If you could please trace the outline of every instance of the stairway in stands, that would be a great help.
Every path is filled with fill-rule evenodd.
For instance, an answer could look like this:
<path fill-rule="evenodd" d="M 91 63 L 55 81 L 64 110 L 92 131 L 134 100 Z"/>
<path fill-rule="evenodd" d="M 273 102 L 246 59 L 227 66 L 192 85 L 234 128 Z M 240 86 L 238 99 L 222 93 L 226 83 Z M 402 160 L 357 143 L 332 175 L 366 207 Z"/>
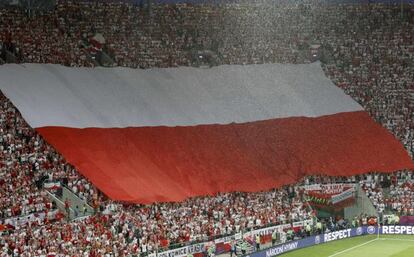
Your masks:
<path fill-rule="evenodd" d="M 80 219 L 94 214 L 94 209 L 84 200 L 74 193 L 68 188 L 63 185 L 60 189 L 53 191 L 47 191 L 49 197 L 51 201 L 55 202 L 57 207 L 64 213 L 69 220 Z M 69 209 L 66 209 L 65 204 L 67 200 L 69 204 Z"/>

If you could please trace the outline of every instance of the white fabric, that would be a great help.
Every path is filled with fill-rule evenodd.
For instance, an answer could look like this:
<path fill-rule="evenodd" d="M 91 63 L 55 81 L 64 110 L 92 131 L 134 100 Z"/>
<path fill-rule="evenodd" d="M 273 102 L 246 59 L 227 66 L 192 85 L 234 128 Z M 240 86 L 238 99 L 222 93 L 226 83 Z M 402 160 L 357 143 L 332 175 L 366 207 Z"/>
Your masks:
<path fill-rule="evenodd" d="M 362 107 L 346 95 L 325 76 L 319 63 L 296 65 L 271 64 L 242 66 L 236 65 L 214 67 L 210 69 L 202 69 L 187 67 L 145 70 L 124 68 L 72 68 L 49 64 L 0 65 L 0 88 L 18 108 L 31 126 L 36 127 L 50 126 L 83 127 L 116 127 L 165 125 L 169 126 L 207 124 L 227 124 L 233 122 L 237 123 L 295 116 L 313 117 L 337 113 L 362 110 Z"/>

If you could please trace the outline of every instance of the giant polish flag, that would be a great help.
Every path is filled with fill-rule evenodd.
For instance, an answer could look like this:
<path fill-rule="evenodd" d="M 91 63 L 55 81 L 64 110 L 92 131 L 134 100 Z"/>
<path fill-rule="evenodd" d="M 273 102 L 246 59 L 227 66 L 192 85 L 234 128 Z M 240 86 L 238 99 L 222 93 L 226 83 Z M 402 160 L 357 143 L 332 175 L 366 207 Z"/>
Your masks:
<path fill-rule="evenodd" d="M 37 65 L 33 64 L 0 66 L 0 87 L 21 112 L 26 121 L 33 127 L 71 163 L 111 199 L 139 203 L 183 200 L 187 197 L 233 191 L 257 191 L 273 188 L 300 180 L 303 176 L 313 174 L 336 175 L 349 175 L 373 171 L 389 172 L 406 168 L 413 168 L 412 161 L 400 143 L 385 129 L 373 121 L 361 107 L 326 78 L 319 63 L 303 65 L 280 65 L 276 64 L 237 66 L 221 66 L 208 69 L 199 69 L 190 67 L 145 70 L 121 68 L 69 68 L 56 65 Z"/>

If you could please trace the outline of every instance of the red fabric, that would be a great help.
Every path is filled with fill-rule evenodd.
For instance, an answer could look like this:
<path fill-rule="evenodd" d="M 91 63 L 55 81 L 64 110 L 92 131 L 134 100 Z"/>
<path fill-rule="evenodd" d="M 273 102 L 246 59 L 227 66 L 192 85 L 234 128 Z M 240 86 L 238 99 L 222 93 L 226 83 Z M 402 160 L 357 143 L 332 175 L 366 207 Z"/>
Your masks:
<path fill-rule="evenodd" d="M 112 199 L 141 203 L 147 203 L 165 201 L 179 201 L 192 196 L 212 194 L 227 191 L 256 191 L 268 189 L 295 182 L 307 174 L 349 175 L 373 171 L 389 172 L 406 168 L 414 168 L 411 159 L 400 143 L 385 129 L 371 119 L 367 112 L 357 112 L 343 113 L 315 118 L 288 118 L 227 125 L 205 125 L 182 127 L 89 128 L 82 129 L 59 127 L 45 127 L 37 129 L 41 135 L 59 151 L 83 174 Z"/>
<path fill-rule="evenodd" d="M 271 242 L 272 238 L 272 234 L 268 234 L 260 237 L 261 244 L 265 244 Z"/>

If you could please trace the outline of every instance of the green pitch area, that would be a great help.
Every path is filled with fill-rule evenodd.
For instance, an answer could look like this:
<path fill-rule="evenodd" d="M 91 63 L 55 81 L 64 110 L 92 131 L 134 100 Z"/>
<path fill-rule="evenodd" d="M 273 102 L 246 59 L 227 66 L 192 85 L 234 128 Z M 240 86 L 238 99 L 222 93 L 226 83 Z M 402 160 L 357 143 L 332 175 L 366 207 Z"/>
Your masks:
<path fill-rule="evenodd" d="M 396 236 L 380 236 L 380 239 L 375 236 L 368 236 L 356 237 L 328 243 L 291 252 L 281 255 L 281 257 L 372 257 L 414 257 L 414 236 L 403 236 L 400 235 Z"/>

